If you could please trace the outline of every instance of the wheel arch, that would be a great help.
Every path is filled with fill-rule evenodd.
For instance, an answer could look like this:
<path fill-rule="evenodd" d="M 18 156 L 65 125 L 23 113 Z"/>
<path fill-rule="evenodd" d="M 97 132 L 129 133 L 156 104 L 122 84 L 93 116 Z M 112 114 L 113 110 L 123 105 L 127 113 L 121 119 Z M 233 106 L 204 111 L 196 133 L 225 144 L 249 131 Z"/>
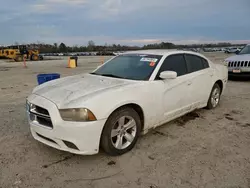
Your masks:
<path fill-rule="evenodd" d="M 122 104 L 121 104 L 118 106 L 117 106 L 110 112 L 106 121 L 111 117 L 113 113 L 122 108 L 128 107 L 134 109 L 138 114 L 141 121 L 141 129 L 142 127 L 141 131 L 145 130 L 144 129 L 145 122 L 145 118 L 143 109 L 140 105 L 133 102 L 130 103 Z M 103 125 L 102 132 L 103 132 L 104 127 Z"/>
<path fill-rule="evenodd" d="M 217 84 L 218 84 L 221 90 L 221 92 L 222 92 L 224 88 L 222 80 L 218 80 L 214 83 Z"/>
<path fill-rule="evenodd" d="M 208 105 L 204 108 L 209 109 L 215 108 L 213 107 L 212 106 L 210 99 L 211 101 L 211 97 L 213 90 L 214 87 L 217 83 L 221 90 L 221 94 L 220 92 L 221 95 L 223 91 L 223 84 L 222 80 L 217 80 L 214 84 L 211 90 L 211 92 L 208 99 L 207 104 Z"/>

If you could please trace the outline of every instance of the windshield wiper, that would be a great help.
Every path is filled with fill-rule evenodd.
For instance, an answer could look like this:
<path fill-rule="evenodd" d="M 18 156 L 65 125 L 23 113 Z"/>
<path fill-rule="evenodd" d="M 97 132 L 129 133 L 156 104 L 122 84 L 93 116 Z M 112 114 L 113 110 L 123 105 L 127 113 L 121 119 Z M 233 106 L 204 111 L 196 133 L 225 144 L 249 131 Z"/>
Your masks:
<path fill-rule="evenodd" d="M 90 73 L 91 74 L 100 76 L 104 76 L 109 77 L 118 78 L 127 79 L 127 78 L 115 75 L 111 74 L 98 74 L 94 72 Z"/>
<path fill-rule="evenodd" d="M 121 78 L 126 79 L 124 77 L 116 76 L 118 75 L 108 74 L 101 74 L 99 75 L 104 76 L 116 78 Z"/>

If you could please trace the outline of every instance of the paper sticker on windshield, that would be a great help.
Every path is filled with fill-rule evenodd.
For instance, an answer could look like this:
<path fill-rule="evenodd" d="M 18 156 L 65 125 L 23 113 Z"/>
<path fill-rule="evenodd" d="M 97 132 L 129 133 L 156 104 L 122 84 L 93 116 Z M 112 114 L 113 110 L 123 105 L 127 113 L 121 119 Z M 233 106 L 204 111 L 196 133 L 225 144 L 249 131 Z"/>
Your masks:
<path fill-rule="evenodd" d="M 141 58 L 140 62 L 141 61 L 150 62 L 155 62 L 153 63 L 157 62 L 158 59 L 154 58 Z"/>

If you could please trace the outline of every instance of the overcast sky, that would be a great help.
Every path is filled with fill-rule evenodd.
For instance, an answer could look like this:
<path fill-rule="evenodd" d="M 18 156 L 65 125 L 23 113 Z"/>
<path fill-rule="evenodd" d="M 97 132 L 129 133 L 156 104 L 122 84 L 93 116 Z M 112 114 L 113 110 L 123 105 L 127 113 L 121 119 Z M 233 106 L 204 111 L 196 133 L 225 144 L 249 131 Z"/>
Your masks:
<path fill-rule="evenodd" d="M 10 0 L 0 4 L 0 12 L 0 44 L 11 44 L 15 42 L 26 43 L 39 41 L 49 43 L 59 42 L 64 42 L 68 45 L 79 44 L 77 45 L 87 44 L 88 40 L 93 40 L 97 44 L 111 44 L 115 43 L 143 45 L 145 43 L 150 43 L 162 41 L 168 41 L 176 43 L 195 43 L 217 41 L 250 42 L 250 0 Z"/>

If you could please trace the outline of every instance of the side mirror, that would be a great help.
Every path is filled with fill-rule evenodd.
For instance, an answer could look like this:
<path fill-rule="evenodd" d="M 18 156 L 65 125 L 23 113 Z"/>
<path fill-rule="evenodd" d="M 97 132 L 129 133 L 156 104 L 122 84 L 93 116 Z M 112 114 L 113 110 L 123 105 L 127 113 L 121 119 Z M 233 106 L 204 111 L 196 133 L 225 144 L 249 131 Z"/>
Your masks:
<path fill-rule="evenodd" d="M 159 78 L 160 76 L 160 78 L 165 80 L 166 79 L 175 79 L 177 77 L 177 73 L 174 71 L 163 71 L 162 73 L 161 71 Z"/>
<path fill-rule="evenodd" d="M 240 51 L 237 51 L 234 53 L 238 55 Z"/>

